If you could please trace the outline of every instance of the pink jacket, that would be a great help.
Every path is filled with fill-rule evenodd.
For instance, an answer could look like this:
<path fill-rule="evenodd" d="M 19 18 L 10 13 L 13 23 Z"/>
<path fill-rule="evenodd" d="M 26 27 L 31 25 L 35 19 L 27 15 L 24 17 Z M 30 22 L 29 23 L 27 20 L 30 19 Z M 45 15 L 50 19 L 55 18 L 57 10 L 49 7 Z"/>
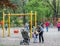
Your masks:
<path fill-rule="evenodd" d="M 59 24 L 58 22 L 57 27 L 60 27 L 60 23 Z"/>
<path fill-rule="evenodd" d="M 49 26 L 49 22 L 46 22 L 45 25 L 48 26 Z"/>

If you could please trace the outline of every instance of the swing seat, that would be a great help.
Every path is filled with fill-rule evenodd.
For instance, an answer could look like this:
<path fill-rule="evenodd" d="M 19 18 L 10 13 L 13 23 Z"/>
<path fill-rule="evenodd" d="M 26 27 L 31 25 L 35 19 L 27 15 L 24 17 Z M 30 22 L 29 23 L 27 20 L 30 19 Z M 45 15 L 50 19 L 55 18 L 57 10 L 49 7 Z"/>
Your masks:
<path fill-rule="evenodd" d="M 19 32 L 20 31 L 15 29 L 14 32 L 14 34 L 18 34 Z"/>

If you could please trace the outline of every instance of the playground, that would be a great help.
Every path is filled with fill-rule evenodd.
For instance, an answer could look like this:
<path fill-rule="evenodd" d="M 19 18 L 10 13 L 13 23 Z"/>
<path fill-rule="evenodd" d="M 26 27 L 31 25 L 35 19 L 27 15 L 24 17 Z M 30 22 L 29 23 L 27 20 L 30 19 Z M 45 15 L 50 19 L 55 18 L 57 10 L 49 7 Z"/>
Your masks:
<path fill-rule="evenodd" d="M 60 46 L 60 2 L 59 4 L 60 0 L 0 0 L 0 46 Z M 23 44 L 23 45 L 20 44 L 24 43 Z M 26 36 L 23 36 L 24 35 Z M 29 45 L 26 45 L 27 44 Z"/>
<path fill-rule="evenodd" d="M 32 38 L 29 46 L 36 46 L 36 45 L 38 46 L 42 45 L 40 46 L 49 46 L 47 45 L 52 46 L 60 46 L 60 42 L 59 37 L 60 39 L 59 35 L 60 37 L 60 32 L 57 31 L 57 28 L 49 28 L 49 32 L 44 32 L 44 36 L 45 42 L 43 44 L 38 42 L 39 43 L 33 43 L 33 38 Z M 22 38 L 20 31 L 19 34 L 17 34 L 17 35 L 13 33 L 14 28 L 11 28 L 11 32 L 10 37 L 7 37 L 8 33 L 7 35 L 8 32 L 6 31 L 4 36 L 6 37 L 2 38 L 1 33 L 1 31 L 0 32 L 0 45 L 3 46 L 27 46 L 29 45 L 20 45 L 20 40 L 21 42 Z M 20 28 L 16 28 L 19 29 L 20 30 Z M 53 36 L 54 36 L 54 37 L 53 38 Z M 37 39 L 37 41 L 38 41 L 38 40 Z M 1 30 L 1 28 L 0 29 Z"/>
<path fill-rule="evenodd" d="M 8 36 L 9 38 L 10 36 L 10 31 L 11 33 L 10 27 L 11 29 L 10 24 L 10 16 L 24 16 L 29 15 L 30 17 L 30 36 L 32 39 L 32 16 L 33 14 L 35 17 L 35 25 L 36 27 L 36 11 L 34 15 L 32 12 L 31 10 L 31 13 L 23 14 L 9 14 L 11 13 L 7 14 L 6 15 L 3 11 L 3 19 L 2 23 L 3 21 L 2 28 L 2 37 L 4 37 L 5 33 L 4 35 L 5 31 L 5 16 L 8 16 L 8 24 L 7 22 L 8 26 L 8 31 L 7 29 L 8 33 L 7 32 Z M 15 34 L 19 33 L 19 30 L 16 28 L 15 27 L 13 31 Z M 21 27 L 20 26 L 20 28 L 21 28 Z"/>

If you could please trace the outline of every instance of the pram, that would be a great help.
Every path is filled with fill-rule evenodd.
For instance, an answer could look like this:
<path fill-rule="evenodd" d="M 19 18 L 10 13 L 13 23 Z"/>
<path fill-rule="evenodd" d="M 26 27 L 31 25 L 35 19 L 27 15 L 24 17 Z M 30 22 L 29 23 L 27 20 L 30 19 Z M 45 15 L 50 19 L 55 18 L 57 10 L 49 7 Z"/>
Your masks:
<path fill-rule="evenodd" d="M 23 30 L 21 33 L 23 38 L 23 39 L 24 40 L 20 41 L 20 45 L 29 45 L 30 37 L 29 39 L 28 32 Z"/>

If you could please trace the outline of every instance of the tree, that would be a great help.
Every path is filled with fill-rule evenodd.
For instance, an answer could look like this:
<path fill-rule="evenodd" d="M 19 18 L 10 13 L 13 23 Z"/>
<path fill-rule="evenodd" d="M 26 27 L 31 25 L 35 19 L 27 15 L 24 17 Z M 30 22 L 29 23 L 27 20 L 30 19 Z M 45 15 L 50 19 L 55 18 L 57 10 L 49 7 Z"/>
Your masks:
<path fill-rule="evenodd" d="M 10 2 L 10 0 L 0 0 L 0 9 L 3 8 L 1 9 L 8 8 L 12 8 L 14 11 L 17 7 L 17 5 Z"/>
<path fill-rule="evenodd" d="M 54 14 L 53 13 L 54 16 L 52 17 L 58 17 L 59 9 L 59 0 L 52 0 L 50 4 L 50 1 L 48 0 L 46 0 L 48 4 L 49 4 L 52 9 Z"/>
<path fill-rule="evenodd" d="M 25 0 L 22 0 L 22 9 L 23 7 L 22 11 L 25 15 L 25 8 L 24 9 L 25 5 Z M 25 16 L 24 14 L 23 19 L 23 23 L 25 26 L 26 21 Z"/>
<path fill-rule="evenodd" d="M 53 11 L 53 21 L 55 26 L 56 24 L 56 18 L 58 17 L 59 13 L 59 0 L 54 0 L 50 1 L 52 2 L 51 4 L 49 0 L 46 0 L 48 4 L 49 4 Z"/>
<path fill-rule="evenodd" d="M 4 10 L 5 13 L 9 13 L 7 11 L 11 12 L 8 10 L 11 9 L 15 12 L 15 9 L 17 9 L 17 4 L 10 3 L 12 2 L 9 0 L 0 0 L 0 14 L 1 12 L 0 17 L 1 21 L 2 19 L 2 13 Z M 6 16 L 6 18 L 7 18 L 7 17 Z"/>
<path fill-rule="evenodd" d="M 18 10 L 17 8 L 16 13 L 21 13 L 25 14 L 26 13 L 25 6 L 26 2 L 29 2 L 26 0 L 22 0 L 14 1 L 16 0 L 11 0 L 12 2 L 18 4 Z M 23 16 L 23 24 L 27 23 L 26 22 L 26 18 L 27 17 Z"/>
<path fill-rule="evenodd" d="M 41 18 L 50 17 L 51 14 L 49 13 L 52 13 L 50 6 L 44 1 L 46 0 L 30 0 L 26 5 L 26 7 L 25 7 L 28 12 L 32 10 L 33 12 L 36 11 L 37 11 L 37 18 L 40 18 L 38 20 L 39 22 Z"/>

